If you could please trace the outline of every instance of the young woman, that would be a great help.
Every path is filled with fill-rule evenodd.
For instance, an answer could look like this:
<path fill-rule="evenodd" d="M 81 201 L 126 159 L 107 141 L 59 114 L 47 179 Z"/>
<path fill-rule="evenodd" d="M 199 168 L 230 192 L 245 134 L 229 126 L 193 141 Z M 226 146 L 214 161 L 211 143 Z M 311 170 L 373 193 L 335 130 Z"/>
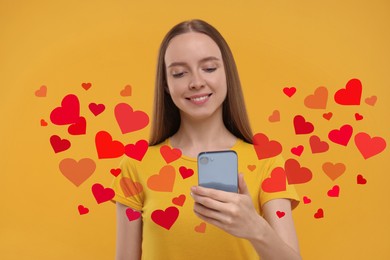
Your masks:
<path fill-rule="evenodd" d="M 259 160 L 252 144 L 252 133 L 247 116 L 236 65 L 229 47 L 218 31 L 206 22 L 199 20 L 192 20 L 178 24 L 169 31 L 161 44 L 158 58 L 153 121 L 148 151 L 141 161 L 125 157 L 121 164 L 122 174 L 116 178 L 113 185 L 116 194 L 115 199 L 117 207 L 117 260 L 132 259 L 162 259 L 166 260 L 201 259 L 301 259 L 291 211 L 298 200 L 294 187 L 287 185 L 284 191 L 268 193 L 262 190 L 261 185 L 275 167 L 283 167 L 283 161 L 280 156 Z M 235 150 L 239 159 L 239 193 L 233 193 L 197 186 L 197 155 L 204 151 L 229 150 Z M 285 213 L 282 218 L 277 213 Z"/>

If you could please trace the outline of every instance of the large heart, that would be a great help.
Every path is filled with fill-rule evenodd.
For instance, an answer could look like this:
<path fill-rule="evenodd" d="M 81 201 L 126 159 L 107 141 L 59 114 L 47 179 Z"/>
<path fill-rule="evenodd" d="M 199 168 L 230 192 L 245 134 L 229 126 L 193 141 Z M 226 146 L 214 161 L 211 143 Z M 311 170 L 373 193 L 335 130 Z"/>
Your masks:
<path fill-rule="evenodd" d="M 353 129 L 351 125 L 345 124 L 347 125 L 343 125 L 339 130 L 337 129 L 333 130 L 329 132 L 328 137 L 332 142 L 345 146 L 347 146 L 350 139 L 352 135 Z"/>
<path fill-rule="evenodd" d="M 60 170 L 63 175 L 70 181 L 75 185 L 78 187 L 79 186 L 91 176 L 94 172 L 96 168 L 96 164 L 95 163 L 92 159 L 88 158 L 84 158 L 77 161 L 71 158 L 65 158 L 60 162 L 59 167 Z"/>
<path fill-rule="evenodd" d="M 164 210 L 156 210 L 152 212 L 151 217 L 154 222 L 158 225 L 168 230 L 169 230 L 176 221 L 179 215 L 179 211 L 176 207 L 170 206 L 172 207 L 169 207 Z"/>
<path fill-rule="evenodd" d="M 108 201 L 114 198 L 115 194 L 114 190 L 110 188 L 106 188 L 102 185 L 98 183 L 97 183 L 92 186 L 92 192 L 98 204 Z"/>
<path fill-rule="evenodd" d="M 310 137 L 309 141 L 312 153 L 320 153 L 328 151 L 329 147 L 329 145 L 327 142 L 323 141 L 321 141 L 319 137 L 315 135 L 314 135 Z"/>
<path fill-rule="evenodd" d="M 160 152 L 162 156 L 166 162 L 166 163 L 170 163 L 180 158 L 182 154 L 181 150 L 176 148 L 171 148 L 171 147 L 167 145 L 162 145 L 160 149 Z"/>
<path fill-rule="evenodd" d="M 326 175 L 333 181 L 339 177 L 345 172 L 346 168 L 346 166 L 342 163 L 338 163 L 334 164 L 330 162 L 327 162 L 322 165 L 322 168 Z"/>
<path fill-rule="evenodd" d="M 72 135 L 81 135 L 86 134 L 86 119 L 83 117 L 79 117 L 79 118 L 75 123 L 71 124 L 68 128 L 68 133 Z"/>
<path fill-rule="evenodd" d="M 124 149 L 124 153 L 131 158 L 136 159 L 134 160 L 142 161 L 142 160 L 148 149 L 148 142 L 145 140 L 140 140 L 135 143 L 137 144 L 130 144 L 126 145 Z"/>
<path fill-rule="evenodd" d="M 310 95 L 305 98 L 304 103 L 306 107 L 316 109 L 326 109 L 328 96 L 328 91 L 326 87 L 318 87 L 315 91 L 313 95 Z"/>
<path fill-rule="evenodd" d="M 272 140 L 270 141 L 268 137 L 264 134 L 262 133 L 258 133 L 253 136 L 253 145 L 259 160 L 272 157 L 279 155 L 282 151 L 282 147 L 280 143 L 276 141 Z"/>
<path fill-rule="evenodd" d="M 145 112 L 141 111 L 133 111 L 133 108 L 129 105 L 125 103 L 120 103 L 116 105 L 115 110 L 115 116 L 118 124 L 123 134 L 136 131 L 142 129 L 147 126 L 149 122 L 149 118 L 147 114 Z"/>
<path fill-rule="evenodd" d="M 174 167 L 170 165 L 166 165 L 160 169 L 159 173 L 155 175 L 150 176 L 147 181 L 147 186 L 151 189 L 155 191 L 166 192 L 172 192 L 173 190 L 175 179 L 176 172 Z"/>
<path fill-rule="evenodd" d="M 285 163 L 285 171 L 287 178 L 289 184 L 300 184 L 309 182 L 312 178 L 312 172 L 308 168 L 300 166 L 299 162 L 294 159 L 288 159 Z"/>
<path fill-rule="evenodd" d="M 354 140 L 355 140 L 355 144 L 360 152 L 364 158 L 365 159 L 367 159 L 380 153 L 386 148 L 386 143 L 384 139 L 380 137 L 373 137 L 371 138 L 369 134 L 363 132 L 359 132 L 361 133 L 356 134 Z"/>
<path fill-rule="evenodd" d="M 341 105 L 360 105 L 362 90 L 362 85 L 359 79 L 352 79 L 347 82 L 346 87 L 345 89 L 341 89 L 336 92 L 334 96 L 334 98 L 335 102 Z"/>
<path fill-rule="evenodd" d="M 53 124 L 60 125 L 66 125 L 76 123 L 80 116 L 79 114 L 80 112 L 80 106 L 79 101 L 76 95 L 72 94 L 69 94 L 63 98 L 62 103 L 61 101 L 61 106 L 56 108 L 52 111 L 50 115 L 50 119 Z"/>
<path fill-rule="evenodd" d="M 71 144 L 69 140 L 65 139 L 60 139 L 62 138 L 56 135 L 52 135 L 50 138 L 50 142 L 53 149 L 55 153 L 58 153 L 66 150 L 70 148 Z"/>
<path fill-rule="evenodd" d="M 314 131 L 314 127 L 312 123 L 306 121 L 304 117 L 300 115 L 298 115 L 294 117 L 293 121 L 295 132 L 297 135 L 300 134 L 308 134 L 313 132 Z"/>
<path fill-rule="evenodd" d="M 264 191 L 269 193 L 274 192 L 285 191 L 286 189 L 286 175 L 285 170 L 281 167 L 277 167 L 272 170 L 272 171 L 269 178 L 266 178 L 262 183 L 261 187 Z"/>
<path fill-rule="evenodd" d="M 124 153 L 124 146 L 121 142 L 117 141 L 114 141 L 109 133 L 105 131 L 100 131 L 96 134 L 95 139 L 95 143 L 98 156 L 99 159 L 110 158 L 116 158 L 122 156 Z"/>

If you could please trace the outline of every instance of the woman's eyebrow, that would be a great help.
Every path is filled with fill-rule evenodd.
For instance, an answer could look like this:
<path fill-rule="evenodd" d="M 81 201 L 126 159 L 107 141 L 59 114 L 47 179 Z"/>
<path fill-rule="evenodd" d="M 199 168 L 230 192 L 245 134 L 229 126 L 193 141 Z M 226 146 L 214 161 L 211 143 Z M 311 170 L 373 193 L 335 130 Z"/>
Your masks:
<path fill-rule="evenodd" d="M 206 57 L 200 60 L 199 63 L 201 63 L 209 61 L 219 61 L 220 59 L 214 56 L 208 56 L 210 57 Z M 187 66 L 187 63 L 183 62 L 174 62 L 167 66 L 167 68 L 168 68 L 176 66 Z"/>

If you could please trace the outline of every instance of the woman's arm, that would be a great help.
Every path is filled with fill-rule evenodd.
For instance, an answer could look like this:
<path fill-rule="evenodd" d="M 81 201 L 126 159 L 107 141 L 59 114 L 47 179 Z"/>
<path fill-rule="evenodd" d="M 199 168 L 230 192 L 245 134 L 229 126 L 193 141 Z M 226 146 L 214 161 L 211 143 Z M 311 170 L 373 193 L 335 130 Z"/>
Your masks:
<path fill-rule="evenodd" d="M 142 239 L 142 218 L 139 218 L 136 220 L 129 221 L 126 214 L 128 207 L 122 204 L 117 202 L 116 205 L 117 232 L 116 247 L 116 260 L 137 260 L 141 259 L 142 249 L 141 251 Z"/>

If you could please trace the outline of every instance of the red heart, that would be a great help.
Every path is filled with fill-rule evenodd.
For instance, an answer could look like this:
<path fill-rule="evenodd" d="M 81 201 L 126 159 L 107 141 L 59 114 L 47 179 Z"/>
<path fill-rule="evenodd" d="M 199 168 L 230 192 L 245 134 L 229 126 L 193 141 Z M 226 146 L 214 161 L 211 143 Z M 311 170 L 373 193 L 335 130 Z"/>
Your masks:
<path fill-rule="evenodd" d="M 332 142 L 345 146 L 347 146 L 348 143 L 352 135 L 353 129 L 351 125 L 346 124 L 341 127 L 340 130 L 338 130 L 336 129 L 329 132 L 328 137 Z"/>
<path fill-rule="evenodd" d="M 339 197 L 339 195 L 340 189 L 338 185 L 336 185 L 331 188 L 333 189 L 330 189 L 327 193 L 328 196 L 331 197 Z"/>
<path fill-rule="evenodd" d="M 84 158 L 77 161 L 71 158 L 65 158 L 60 162 L 59 167 L 62 174 L 70 181 L 75 185 L 78 187 L 79 186 L 89 178 L 94 172 L 96 168 L 96 164 L 92 159 L 88 158 Z"/>
<path fill-rule="evenodd" d="M 62 107 L 58 107 L 53 110 L 52 111 L 50 115 L 50 119 L 53 124 L 60 125 L 66 125 L 76 123 L 80 116 L 79 114 L 80 112 L 80 105 L 77 96 L 73 95 L 74 94 L 70 94 L 66 96 L 62 99 L 61 106 Z"/>
<path fill-rule="evenodd" d="M 162 145 L 160 149 L 160 152 L 165 161 L 169 164 L 169 163 L 174 161 L 180 158 L 182 154 L 181 150 L 176 148 L 173 148 L 173 149 L 167 145 Z"/>
<path fill-rule="evenodd" d="M 281 218 L 285 216 L 285 212 L 279 211 L 277 211 L 276 214 L 279 218 Z"/>
<path fill-rule="evenodd" d="M 356 134 L 354 140 L 355 138 L 355 143 L 358 149 L 364 158 L 365 159 L 367 159 L 380 153 L 386 148 L 386 143 L 384 139 L 380 137 L 375 137 L 371 138 L 367 133 L 361 132 L 357 134 Z"/>
<path fill-rule="evenodd" d="M 303 200 L 304 204 L 307 204 L 311 203 L 311 199 L 305 196 L 304 195 Z"/>
<path fill-rule="evenodd" d="M 363 185 L 367 183 L 367 180 L 360 174 L 358 175 L 357 176 L 357 184 L 359 184 Z"/>
<path fill-rule="evenodd" d="M 309 141 L 312 153 L 320 153 L 328 151 L 329 147 L 328 143 L 324 141 L 321 141 L 319 137 L 315 135 L 314 135 L 310 137 Z"/>
<path fill-rule="evenodd" d="M 184 167 L 185 166 L 181 166 L 179 169 L 179 171 L 183 179 L 185 179 L 192 176 L 194 173 L 194 171 L 192 169 Z"/>
<path fill-rule="evenodd" d="M 308 134 L 314 131 L 314 127 L 312 123 L 306 121 L 304 117 L 300 115 L 296 115 L 298 116 L 295 116 L 293 121 L 294 125 L 295 132 L 297 135 L 300 134 Z"/>
<path fill-rule="evenodd" d="M 115 194 L 114 190 L 113 190 L 110 188 L 104 188 L 103 185 L 99 184 L 100 183 L 95 183 L 92 187 L 92 192 L 98 204 L 108 201 L 114 198 Z"/>
<path fill-rule="evenodd" d="M 309 169 L 304 167 L 300 167 L 300 166 L 299 162 L 294 159 L 288 159 L 285 163 L 285 171 L 287 178 L 289 184 L 299 184 L 309 182 L 312 178 L 312 173 Z"/>
<path fill-rule="evenodd" d="M 297 88 L 293 87 L 288 88 L 290 87 L 287 87 L 283 88 L 283 90 L 284 94 L 288 96 L 289 97 L 293 96 L 295 94 L 296 90 L 296 89 Z"/>
<path fill-rule="evenodd" d="M 105 109 L 105 105 L 103 104 L 90 103 L 89 106 L 90 111 L 96 116 L 102 113 Z"/>
<path fill-rule="evenodd" d="M 276 141 L 272 140 L 270 141 L 266 135 L 261 133 L 258 133 L 253 136 L 253 145 L 259 160 L 272 157 L 279 155 L 282 151 L 282 147 L 280 143 Z"/>
<path fill-rule="evenodd" d="M 179 196 L 172 199 L 172 203 L 179 206 L 183 206 L 186 199 L 186 196 L 183 194 L 179 195 Z"/>
<path fill-rule="evenodd" d="M 363 116 L 358 113 L 355 113 L 355 117 L 356 121 L 358 121 L 363 119 Z"/>
<path fill-rule="evenodd" d="M 85 207 L 82 205 L 78 205 L 78 210 L 80 215 L 83 215 L 89 213 L 89 209 Z"/>
<path fill-rule="evenodd" d="M 372 96 L 370 97 L 369 97 L 365 99 L 365 103 L 371 106 L 374 106 L 377 100 L 377 97 L 376 96 Z"/>
<path fill-rule="evenodd" d="M 315 214 L 314 213 L 314 217 L 317 219 L 325 217 L 324 216 L 324 212 L 322 208 L 319 208 Z"/>
<path fill-rule="evenodd" d="M 82 135 L 86 134 L 86 119 L 83 117 L 79 117 L 79 118 L 75 123 L 70 125 L 68 128 L 68 133 L 72 135 Z"/>
<path fill-rule="evenodd" d="M 117 169 L 111 169 L 110 172 L 112 175 L 116 177 L 119 176 L 120 172 L 121 174 L 121 169 L 119 168 L 115 168 Z"/>
<path fill-rule="evenodd" d="M 175 207 L 169 207 L 164 210 L 156 210 L 152 212 L 151 217 L 154 222 L 158 225 L 168 230 L 169 230 L 176 221 L 179 215 L 179 210 Z"/>
<path fill-rule="evenodd" d="M 38 97 L 46 97 L 47 93 L 47 87 L 43 85 L 39 88 L 39 89 L 35 91 L 35 96 Z"/>
<path fill-rule="evenodd" d="M 43 119 L 40 120 L 40 125 L 42 126 L 46 126 L 49 124 Z"/>
<path fill-rule="evenodd" d="M 286 189 L 286 175 L 285 170 L 281 167 L 277 167 L 272 170 L 272 171 L 269 178 L 267 178 L 262 182 L 262 186 L 263 191 L 268 192 L 274 192 L 285 191 Z"/>
<path fill-rule="evenodd" d="M 125 103 L 120 103 L 116 105 L 115 110 L 115 116 L 122 133 L 123 134 L 135 131 L 142 129 L 147 126 L 149 122 L 149 118 L 147 114 L 145 112 L 141 111 L 133 111 L 132 107 L 129 105 Z"/>
<path fill-rule="evenodd" d="M 58 153 L 66 150 L 70 148 L 71 144 L 69 140 L 65 139 L 61 139 L 60 137 L 56 135 L 52 135 L 50 138 L 50 142 L 53 149 L 55 153 Z"/>
<path fill-rule="evenodd" d="M 291 149 L 291 153 L 295 154 L 293 155 L 299 156 L 301 155 L 304 149 L 304 146 L 302 145 L 298 145 L 300 146 L 294 147 Z"/>
<path fill-rule="evenodd" d="M 136 220 L 141 217 L 141 213 L 130 208 L 127 208 L 126 210 L 126 214 L 128 218 L 129 222 L 130 221 Z"/>
<path fill-rule="evenodd" d="M 87 89 L 91 88 L 92 84 L 90 83 L 82 83 L 82 87 L 86 90 L 89 90 Z"/>
<path fill-rule="evenodd" d="M 331 112 L 327 112 L 329 113 L 324 113 L 323 116 L 325 119 L 330 120 L 333 115 L 333 113 Z"/>
<path fill-rule="evenodd" d="M 341 105 L 360 105 L 361 96 L 362 92 L 362 85 L 359 79 L 352 79 L 347 82 L 346 87 L 345 89 L 341 89 L 336 92 L 334 96 L 334 98 L 335 102 Z"/>
<path fill-rule="evenodd" d="M 142 160 L 148 149 L 148 142 L 145 140 L 138 140 L 134 146 L 134 144 L 130 144 L 126 145 L 124 149 L 124 153 L 131 158 L 136 159 L 134 160 L 142 161 Z"/>
<path fill-rule="evenodd" d="M 95 142 L 99 160 L 100 159 L 107 158 L 116 158 L 122 156 L 124 153 L 124 147 L 122 143 L 118 141 L 113 141 L 111 136 L 108 132 L 104 131 L 100 131 L 96 134 L 95 138 Z"/>
<path fill-rule="evenodd" d="M 304 105 L 309 108 L 318 109 L 325 109 L 327 105 L 328 93 L 328 91 L 326 87 L 318 87 L 315 91 L 313 95 L 311 95 L 307 96 L 304 100 Z"/>
<path fill-rule="evenodd" d="M 201 222 L 197 227 L 196 225 L 194 229 L 195 231 L 196 232 L 201 233 L 205 233 L 206 228 L 206 224 L 205 222 Z"/>

